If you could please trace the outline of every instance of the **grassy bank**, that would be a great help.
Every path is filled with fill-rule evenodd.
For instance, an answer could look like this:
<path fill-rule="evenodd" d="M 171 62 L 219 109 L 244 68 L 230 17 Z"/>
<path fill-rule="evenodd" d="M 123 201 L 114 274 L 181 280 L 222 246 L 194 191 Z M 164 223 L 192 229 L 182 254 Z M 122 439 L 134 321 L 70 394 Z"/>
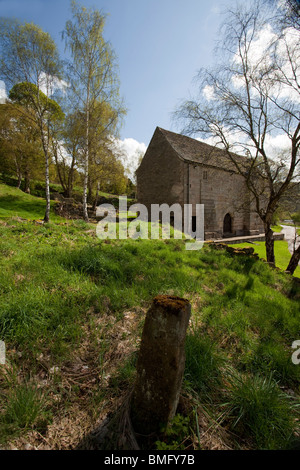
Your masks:
<path fill-rule="evenodd" d="M 204 428 L 215 421 L 215 438 L 221 440 L 219 430 L 223 429 L 232 447 L 274 448 L 287 446 L 293 429 L 293 405 L 298 392 L 299 368 L 291 362 L 291 345 L 299 333 L 299 293 L 291 278 L 272 270 L 262 262 L 246 258 L 236 259 L 227 254 L 214 252 L 207 248 L 195 253 L 187 252 L 180 241 L 149 241 L 99 242 L 84 224 L 37 226 L 32 222 L 7 222 L 1 225 L 1 269 L 0 332 L 7 345 L 9 372 L 3 372 L 1 397 L 2 409 L 1 436 L 10 440 L 27 433 L 27 439 L 35 441 L 40 434 L 59 447 L 64 445 L 51 441 L 51 430 L 66 414 L 76 427 L 78 409 L 84 414 L 87 427 L 129 387 L 134 377 L 136 352 L 146 310 L 155 294 L 167 293 L 187 297 L 193 305 L 192 325 L 188 333 L 185 393 L 197 408 Z M 238 420 L 239 415 L 245 413 L 244 406 L 255 407 L 248 412 L 255 415 L 261 407 L 260 401 L 252 405 L 251 394 L 273 394 L 283 417 L 283 428 L 274 433 L 267 421 L 275 414 L 270 407 L 248 430 L 247 420 Z M 267 437 L 256 436 L 257 428 L 263 424 L 269 429 Z M 203 447 L 211 445 L 204 439 Z M 85 379 L 92 381 L 87 388 Z M 193 431 L 196 422 L 189 424 Z"/>
<path fill-rule="evenodd" d="M 46 206 L 46 202 L 44 198 L 41 198 L 27 194 L 13 186 L 10 186 L 0 183 L 0 218 L 5 218 L 18 217 L 30 220 L 40 220 L 44 218 Z M 51 211 L 50 216 L 53 221 L 61 221 L 61 218 L 56 215 L 54 211 L 54 202 L 51 201 Z"/>
<path fill-rule="evenodd" d="M 274 244 L 275 258 L 276 262 L 276 266 L 284 271 L 286 269 L 290 261 L 291 255 L 288 249 L 288 243 L 284 240 L 277 240 Z M 266 251 L 264 242 L 255 242 L 253 243 L 244 243 L 231 245 L 229 246 L 236 247 L 244 248 L 246 247 L 250 247 L 254 248 L 255 253 L 257 253 L 261 259 L 266 259 Z M 294 276 L 300 277 L 300 267 L 298 266 L 294 272 Z"/>
<path fill-rule="evenodd" d="M 152 449 L 285 449 L 299 445 L 298 415 L 300 366 L 292 363 L 292 343 L 299 338 L 299 285 L 293 278 L 271 268 L 263 261 L 244 256 L 236 257 L 226 252 L 205 247 L 199 251 L 187 251 L 182 240 L 149 240 L 99 241 L 94 228 L 81 221 L 58 221 L 42 226 L 33 221 L 38 213 L 33 211 L 27 221 L 1 215 L 0 224 L 0 339 L 6 342 L 7 364 L 0 367 L 0 442 L 3 447 L 54 449 L 88 448 L 88 435 L 97 422 L 115 410 L 127 395 L 134 381 L 137 353 L 145 315 L 153 297 L 159 294 L 172 294 L 188 298 L 192 305 L 192 315 L 186 342 L 186 366 L 182 394 L 176 420 L 168 431 L 155 436 L 149 444 Z"/>

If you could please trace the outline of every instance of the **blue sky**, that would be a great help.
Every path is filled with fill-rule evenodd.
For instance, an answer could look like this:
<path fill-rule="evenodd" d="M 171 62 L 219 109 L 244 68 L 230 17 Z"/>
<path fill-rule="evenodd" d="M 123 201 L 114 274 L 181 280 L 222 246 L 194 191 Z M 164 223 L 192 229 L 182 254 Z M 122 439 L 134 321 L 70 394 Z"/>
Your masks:
<path fill-rule="evenodd" d="M 108 14 L 105 31 L 105 38 L 110 40 L 118 58 L 121 92 L 128 110 L 128 114 L 121 132 L 121 139 L 132 138 L 147 145 L 157 125 L 176 131 L 171 121 L 171 114 L 180 100 L 187 97 L 192 86 L 192 79 L 200 67 L 209 65 L 213 58 L 213 50 L 221 18 L 221 11 L 224 6 L 229 6 L 234 1 L 204 0 L 83 0 L 78 3 L 87 6 L 94 6 Z M 66 21 L 71 17 L 69 0 L 0 0 L 0 16 L 15 17 L 23 21 L 31 21 L 37 24 L 52 35 L 63 54 L 64 48 L 60 36 Z"/>
<path fill-rule="evenodd" d="M 108 15 L 104 36 L 110 41 L 118 58 L 121 93 L 128 111 L 121 133 L 125 151 L 134 152 L 136 148 L 143 150 L 148 145 L 156 126 L 179 132 L 172 121 L 171 115 L 182 98 L 188 98 L 192 89 L 192 81 L 198 69 L 210 65 L 213 60 L 213 51 L 224 8 L 234 4 L 235 0 L 82 0 L 78 2 L 82 5 L 95 7 Z M 0 16 L 15 17 L 22 21 L 34 22 L 51 34 L 62 54 L 64 53 L 64 46 L 60 34 L 64 28 L 66 20 L 71 17 L 69 0 L 0 0 Z"/>

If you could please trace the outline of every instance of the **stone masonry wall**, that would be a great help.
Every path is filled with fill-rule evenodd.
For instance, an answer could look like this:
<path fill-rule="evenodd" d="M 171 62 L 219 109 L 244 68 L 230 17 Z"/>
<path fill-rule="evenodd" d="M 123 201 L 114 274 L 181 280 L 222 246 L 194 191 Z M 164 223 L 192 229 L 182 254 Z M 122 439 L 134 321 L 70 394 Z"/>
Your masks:
<path fill-rule="evenodd" d="M 177 157 L 174 151 L 162 135 L 156 134 L 152 139 L 140 166 L 137 171 L 137 196 L 138 202 L 143 204 L 150 210 L 151 204 L 161 204 L 166 203 L 170 205 L 177 203 L 183 204 L 184 192 L 183 188 L 184 172 L 184 162 Z"/>
<path fill-rule="evenodd" d="M 250 199 L 245 183 L 242 176 L 224 170 L 197 164 L 188 163 L 179 158 L 175 151 L 162 134 L 155 132 L 140 166 L 137 171 L 137 196 L 138 202 L 144 204 L 148 209 L 150 219 L 150 210 L 151 204 L 166 204 L 171 205 L 175 203 L 186 204 L 204 204 L 205 226 L 205 239 L 221 238 L 223 234 L 223 225 L 225 214 L 230 213 L 232 220 L 232 233 L 236 235 L 244 235 L 262 233 L 262 225 L 257 215 L 249 209 Z"/>
<path fill-rule="evenodd" d="M 186 198 L 193 204 L 199 203 L 204 204 L 205 228 L 206 238 L 218 238 L 223 236 L 223 224 L 225 215 L 229 213 L 232 219 L 232 234 L 237 235 L 248 234 L 250 231 L 250 223 L 249 200 L 248 194 L 244 180 L 240 175 L 222 170 L 205 166 L 189 164 L 186 163 L 186 167 L 189 167 L 189 175 L 187 168 L 185 172 L 186 178 L 189 182 L 189 196 L 186 190 Z"/>

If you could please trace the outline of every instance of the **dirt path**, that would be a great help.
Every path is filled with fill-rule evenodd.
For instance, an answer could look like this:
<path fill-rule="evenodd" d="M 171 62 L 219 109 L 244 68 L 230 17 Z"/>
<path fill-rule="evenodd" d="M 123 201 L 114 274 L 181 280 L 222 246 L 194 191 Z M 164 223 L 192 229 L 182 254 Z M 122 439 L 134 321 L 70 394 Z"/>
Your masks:
<path fill-rule="evenodd" d="M 296 232 L 296 231 L 295 227 L 292 226 L 282 225 L 282 229 L 281 233 L 284 233 L 285 239 L 288 243 L 288 247 L 291 254 L 293 253 L 295 236 Z M 296 248 L 299 246 L 300 242 L 300 238 L 297 234 L 295 249 Z"/>

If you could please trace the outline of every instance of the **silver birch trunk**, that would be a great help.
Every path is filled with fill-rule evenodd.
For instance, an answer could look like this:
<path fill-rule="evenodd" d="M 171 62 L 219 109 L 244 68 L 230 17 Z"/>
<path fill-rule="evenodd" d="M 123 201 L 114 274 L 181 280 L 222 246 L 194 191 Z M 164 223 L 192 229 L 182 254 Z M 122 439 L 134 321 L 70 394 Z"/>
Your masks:
<path fill-rule="evenodd" d="M 47 137 L 45 137 L 44 132 L 43 125 L 41 121 L 41 129 L 40 127 L 41 133 L 42 143 L 45 159 L 45 189 L 46 203 L 46 207 L 44 219 L 44 223 L 48 223 L 50 219 L 50 188 L 49 167 L 49 124 L 48 126 L 47 133 Z"/>
<path fill-rule="evenodd" d="M 87 196 L 88 182 L 89 160 L 89 83 L 88 86 L 87 92 L 86 113 L 86 140 L 85 147 L 86 145 L 85 151 L 84 172 L 83 198 L 83 216 L 85 221 L 88 222 L 89 220 L 88 216 L 87 203 Z"/>
<path fill-rule="evenodd" d="M 46 209 L 44 218 L 44 222 L 47 223 L 49 222 L 50 218 L 50 190 L 49 171 L 49 160 L 48 151 L 46 151 L 45 154 L 45 185 L 46 205 Z"/>
<path fill-rule="evenodd" d="M 45 158 L 45 187 L 46 205 L 46 209 L 44 219 L 44 223 L 48 223 L 50 219 L 50 187 L 49 168 L 49 154 L 48 150 L 49 142 L 49 136 L 48 134 L 47 144 L 45 141 L 45 137 L 43 133 L 43 129 L 41 129 L 42 135 L 42 141 Z"/>

